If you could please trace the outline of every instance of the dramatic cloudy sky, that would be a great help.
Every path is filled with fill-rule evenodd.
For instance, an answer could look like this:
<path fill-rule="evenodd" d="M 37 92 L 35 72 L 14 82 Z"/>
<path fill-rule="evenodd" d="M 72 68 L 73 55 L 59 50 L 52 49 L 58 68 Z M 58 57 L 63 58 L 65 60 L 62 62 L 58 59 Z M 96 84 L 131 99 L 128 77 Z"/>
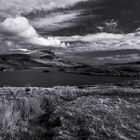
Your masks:
<path fill-rule="evenodd" d="M 140 50 L 140 34 L 139 30 L 140 26 L 140 0 L 135 1 L 129 0 L 0 0 L 0 45 L 1 51 L 6 48 L 10 49 L 17 48 L 22 48 L 20 49 L 37 46 L 39 47 L 41 46 L 46 47 L 50 46 L 54 48 L 57 47 L 65 49 L 69 52 L 75 52 L 96 51 L 118 50 L 122 50 L 133 49 Z"/>
<path fill-rule="evenodd" d="M 14 15 L 26 12 L 30 12 L 34 10 L 40 10 L 42 9 L 46 10 L 58 7 L 62 7 L 64 8 L 68 6 L 72 5 L 80 1 L 86 1 L 84 0 L 0 0 L 0 9 L 1 13 L 0 14 L 3 16 L 7 16 Z"/>
<path fill-rule="evenodd" d="M 46 31 L 49 26 L 50 25 L 54 25 L 55 23 L 59 23 L 65 21 L 63 20 L 68 20 L 76 16 L 78 14 L 76 13 L 72 13 L 62 14 L 56 13 L 53 15 L 49 15 L 46 13 L 44 18 L 38 15 L 38 13 L 34 15 L 34 19 L 32 22 L 30 19 L 26 18 L 23 16 L 21 16 L 21 14 L 25 14 L 27 15 L 33 12 L 40 11 L 41 14 L 43 12 L 41 11 L 46 11 L 55 9 L 56 8 L 65 8 L 71 6 L 80 1 L 85 1 L 83 0 L 10 0 L 6 1 L 4 0 L 0 0 L 0 13 L 1 19 L 0 30 L 2 35 L 3 33 L 3 36 L 10 36 L 12 37 L 8 38 L 10 41 L 16 38 L 16 40 L 19 39 L 20 41 L 35 45 L 48 46 L 56 46 L 63 47 L 63 48 L 67 46 L 67 44 L 61 43 L 58 39 L 54 38 L 45 38 L 38 34 L 34 27 L 33 26 L 41 28 L 45 28 Z M 37 16 L 38 18 L 35 17 Z"/>

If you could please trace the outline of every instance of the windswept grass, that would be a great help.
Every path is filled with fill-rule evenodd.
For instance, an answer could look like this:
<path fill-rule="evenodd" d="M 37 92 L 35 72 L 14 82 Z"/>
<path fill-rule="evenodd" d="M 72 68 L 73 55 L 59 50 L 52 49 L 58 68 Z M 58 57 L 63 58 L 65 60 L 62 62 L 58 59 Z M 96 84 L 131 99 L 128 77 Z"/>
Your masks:
<path fill-rule="evenodd" d="M 104 139 L 109 140 L 115 139 L 119 140 L 134 139 L 140 139 L 140 96 L 139 82 L 136 82 L 132 87 L 125 85 L 109 85 L 89 87 L 68 87 L 40 88 L 34 88 L 30 87 L 24 88 L 16 88 L 8 87 L 0 88 L 0 139 L 3 140 L 93 140 Z"/>

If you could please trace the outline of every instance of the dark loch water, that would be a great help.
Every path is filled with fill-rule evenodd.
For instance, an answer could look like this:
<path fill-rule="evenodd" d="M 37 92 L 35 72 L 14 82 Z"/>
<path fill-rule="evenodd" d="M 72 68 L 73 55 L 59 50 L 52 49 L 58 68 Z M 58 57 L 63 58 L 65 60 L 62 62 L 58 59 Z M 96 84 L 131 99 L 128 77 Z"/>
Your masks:
<path fill-rule="evenodd" d="M 9 71 L 2 73 L 1 71 L 0 76 L 0 87 L 7 86 L 23 87 L 28 85 L 36 87 L 44 87 L 61 86 L 65 86 L 67 85 L 72 86 L 89 85 L 104 84 L 111 83 L 122 82 L 126 80 L 129 80 L 140 79 L 140 78 L 136 77 L 137 78 L 121 77 L 102 76 L 94 76 L 78 74 L 72 74 L 54 70 L 50 70 L 52 71 L 48 73 L 44 73 L 43 70 L 39 69 L 33 69 L 35 70 L 28 69 L 26 70 Z"/>

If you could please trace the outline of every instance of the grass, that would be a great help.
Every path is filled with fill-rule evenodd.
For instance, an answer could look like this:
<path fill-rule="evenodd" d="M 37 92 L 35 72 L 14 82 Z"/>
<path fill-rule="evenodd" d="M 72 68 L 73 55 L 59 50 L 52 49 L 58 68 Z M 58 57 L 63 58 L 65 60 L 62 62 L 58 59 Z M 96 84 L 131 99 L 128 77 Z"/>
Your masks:
<path fill-rule="evenodd" d="M 116 139 L 117 140 L 136 139 L 140 138 L 140 95 L 139 82 L 131 82 L 134 84 L 110 85 L 87 87 L 68 87 L 40 88 L 35 88 L 31 87 L 21 88 L 8 87 L 0 88 L 0 139 L 4 140 L 66 140 L 108 140 Z"/>

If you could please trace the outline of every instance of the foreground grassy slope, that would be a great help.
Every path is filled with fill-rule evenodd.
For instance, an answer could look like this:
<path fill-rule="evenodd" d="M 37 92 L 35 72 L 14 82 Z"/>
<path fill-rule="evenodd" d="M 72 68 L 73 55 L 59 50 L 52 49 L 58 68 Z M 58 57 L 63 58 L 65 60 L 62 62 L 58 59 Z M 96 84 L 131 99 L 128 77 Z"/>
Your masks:
<path fill-rule="evenodd" d="M 97 140 L 104 139 L 109 140 L 115 139 L 119 140 L 134 139 L 140 139 L 140 121 L 139 123 L 140 115 L 140 86 L 139 82 L 133 82 L 128 84 L 114 85 L 109 85 L 89 87 L 65 87 L 43 88 L 34 88 L 30 87 L 26 88 L 14 88 L 8 87 L 0 88 L 0 139 L 3 140 L 69 140 Z"/>

